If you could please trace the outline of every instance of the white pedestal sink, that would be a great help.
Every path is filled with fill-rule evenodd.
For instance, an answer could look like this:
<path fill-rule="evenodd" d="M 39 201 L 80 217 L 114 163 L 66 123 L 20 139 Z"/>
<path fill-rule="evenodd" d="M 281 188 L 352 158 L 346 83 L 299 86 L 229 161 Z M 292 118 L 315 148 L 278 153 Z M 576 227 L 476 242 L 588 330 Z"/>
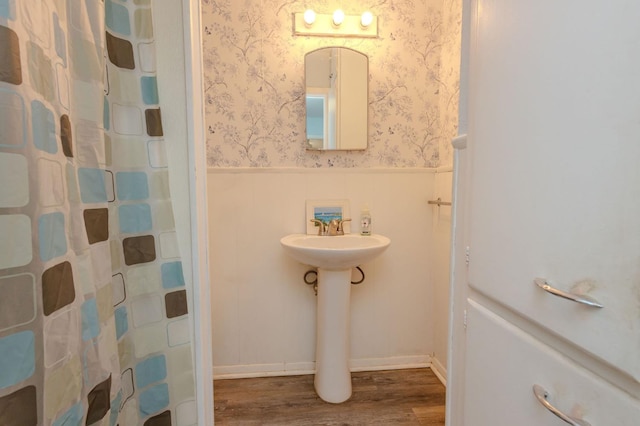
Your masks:
<path fill-rule="evenodd" d="M 349 363 L 349 348 L 351 269 L 374 258 L 384 251 L 390 244 L 389 238 L 376 234 L 365 236 L 350 234 L 338 236 L 321 236 L 302 234 L 293 234 L 282 238 L 280 242 L 288 255 L 302 263 L 318 268 L 318 287 L 316 355 L 316 371 L 314 383 L 317 394 L 325 401 L 332 403 L 341 403 L 350 398 L 352 390 Z"/>

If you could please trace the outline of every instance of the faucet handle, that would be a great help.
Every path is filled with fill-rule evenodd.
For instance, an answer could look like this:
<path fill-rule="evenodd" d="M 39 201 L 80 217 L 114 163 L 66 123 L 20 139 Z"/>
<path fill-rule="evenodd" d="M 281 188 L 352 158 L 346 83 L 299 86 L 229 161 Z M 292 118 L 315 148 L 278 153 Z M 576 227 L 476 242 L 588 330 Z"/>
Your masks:
<path fill-rule="evenodd" d="M 337 232 L 338 230 L 338 235 L 344 235 L 344 222 L 347 222 L 353 220 L 350 218 L 346 218 L 348 219 L 343 219 L 339 221 L 338 227 Z"/>
<path fill-rule="evenodd" d="M 312 219 L 309 221 L 314 223 L 319 227 L 317 236 L 322 236 L 324 235 L 326 230 L 326 226 L 324 222 L 320 220 L 316 219 Z"/>

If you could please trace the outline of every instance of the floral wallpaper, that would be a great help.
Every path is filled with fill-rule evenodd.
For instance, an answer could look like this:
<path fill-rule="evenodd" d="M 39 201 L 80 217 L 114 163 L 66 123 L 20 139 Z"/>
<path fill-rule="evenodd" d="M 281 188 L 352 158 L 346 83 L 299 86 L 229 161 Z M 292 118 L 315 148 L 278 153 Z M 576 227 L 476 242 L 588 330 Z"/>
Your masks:
<path fill-rule="evenodd" d="M 206 113 L 208 131 L 207 150 L 208 165 L 212 167 L 434 167 L 451 164 L 450 139 L 454 136 L 457 121 L 458 72 L 461 0 L 378 0 L 374 3 L 362 0 L 336 2 L 325 0 L 304 1 L 292 0 L 202 0 Z M 346 46 L 365 53 L 369 58 L 369 142 L 366 151 L 315 152 L 305 150 L 304 54 L 312 50 L 328 46 Z M 367 9 L 379 16 L 379 39 L 370 39 L 293 36 L 292 14 L 308 8 L 327 14 L 340 7 L 348 14 L 358 14 Z"/>
<path fill-rule="evenodd" d="M 453 149 L 450 142 L 457 134 L 459 110 L 460 66 L 462 11 L 462 0 L 444 0 L 442 14 L 443 18 L 442 31 L 442 44 L 440 78 L 442 83 L 440 89 L 440 112 L 441 134 L 439 149 L 440 166 L 453 165 Z"/>

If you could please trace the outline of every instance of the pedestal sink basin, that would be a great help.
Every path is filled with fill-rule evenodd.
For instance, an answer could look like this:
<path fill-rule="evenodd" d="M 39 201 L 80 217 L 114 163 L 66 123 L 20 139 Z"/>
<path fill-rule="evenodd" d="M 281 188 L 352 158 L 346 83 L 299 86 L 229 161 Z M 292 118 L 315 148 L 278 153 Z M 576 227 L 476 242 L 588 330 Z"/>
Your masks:
<path fill-rule="evenodd" d="M 357 234 L 350 234 L 334 236 L 322 236 L 302 234 L 292 234 L 281 238 L 281 243 L 287 253 L 292 257 L 302 263 L 327 270 L 341 270 L 353 268 L 374 258 L 384 251 L 390 245 L 390 239 L 384 236 L 376 234 L 365 236 Z"/>
<path fill-rule="evenodd" d="M 390 244 L 389 238 L 376 234 L 365 236 L 354 234 L 335 236 L 319 236 L 303 234 L 293 234 L 283 237 L 280 241 L 286 253 L 299 262 L 318 268 L 318 291 L 316 349 L 316 370 L 314 384 L 317 394 L 325 401 L 332 403 L 341 403 L 350 398 L 352 391 L 349 363 L 349 353 L 350 341 L 349 337 L 350 319 L 349 311 L 351 280 L 351 269 L 373 259 L 383 252 Z"/>

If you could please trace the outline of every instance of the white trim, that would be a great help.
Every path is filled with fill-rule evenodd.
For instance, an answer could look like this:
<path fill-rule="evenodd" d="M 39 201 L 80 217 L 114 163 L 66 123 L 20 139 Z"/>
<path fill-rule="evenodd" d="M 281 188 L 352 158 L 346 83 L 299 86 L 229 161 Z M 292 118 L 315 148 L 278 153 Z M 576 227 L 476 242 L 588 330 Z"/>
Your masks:
<path fill-rule="evenodd" d="M 209 426 L 214 424 L 213 397 L 213 383 L 210 298 L 208 251 L 206 169 L 206 142 L 204 108 L 204 92 L 202 58 L 201 19 L 200 0 L 182 0 L 184 36 L 186 108 L 189 174 L 189 191 L 191 203 L 191 229 L 193 293 L 193 312 L 192 319 L 194 362 L 198 422 L 198 426 Z"/>
<path fill-rule="evenodd" d="M 293 167 L 210 167 L 206 170 L 208 174 L 221 174 L 225 173 L 230 174 L 267 173 L 284 173 L 307 174 L 353 173 L 356 174 L 381 174 L 385 173 L 390 174 L 433 174 L 439 171 L 435 168 L 332 168 L 315 168 Z"/>
<path fill-rule="evenodd" d="M 445 387 L 447 386 L 447 373 L 446 369 L 438 359 L 434 357 L 431 361 L 431 368 L 434 373 Z"/>
<path fill-rule="evenodd" d="M 204 123 L 203 83 L 199 0 L 157 0 L 153 7 L 154 23 L 165 31 L 155 31 L 156 43 L 163 48 L 157 50 L 158 81 L 163 111 L 167 116 L 163 123 L 166 139 L 175 142 L 167 145 L 170 166 L 172 170 L 170 182 L 176 220 L 176 229 L 180 246 L 191 314 L 189 318 L 191 334 L 198 426 L 209 426 L 213 424 L 212 354 L 210 318 L 207 242 L 206 157 Z M 184 64 L 183 68 L 176 64 Z"/>
<path fill-rule="evenodd" d="M 354 359 L 350 360 L 350 369 L 352 372 L 367 371 L 392 370 L 400 369 L 423 368 L 427 368 L 431 366 L 431 357 L 428 355 L 418 355 L 414 356 L 402 356 L 382 358 L 376 358 Z"/>
<path fill-rule="evenodd" d="M 454 168 L 452 190 L 451 234 L 449 298 L 449 322 L 447 363 L 448 373 L 447 380 L 449 384 L 445 404 L 445 426 L 461 426 L 465 424 L 464 413 L 465 404 L 464 400 L 466 344 L 464 319 L 467 294 L 465 251 L 466 241 L 465 228 L 467 217 L 465 213 L 468 208 L 466 188 L 468 181 L 467 171 L 468 165 L 467 156 L 471 155 L 466 150 L 468 143 L 468 102 L 470 79 L 470 66 L 472 54 L 472 42 L 474 22 L 478 13 L 478 5 L 476 0 L 462 0 L 461 47 L 458 128 L 459 135 L 451 141 L 454 151 Z"/>
<path fill-rule="evenodd" d="M 253 364 L 243 365 L 218 366 L 213 368 L 214 380 L 225 379 L 266 377 L 297 375 L 306 375 L 315 373 L 315 362 L 299 362 L 293 363 Z M 376 358 L 354 359 L 350 360 L 350 372 L 374 371 L 419 368 L 428 368 L 432 366 L 431 361 L 431 357 L 427 355 L 418 355 L 416 356 L 405 356 L 381 358 Z M 441 381 L 443 380 L 438 376 Z"/>
<path fill-rule="evenodd" d="M 258 364 L 238 365 L 213 367 L 214 380 L 225 379 L 250 378 L 261 377 L 300 375 L 315 374 L 315 362 L 299 362 L 297 363 L 286 363 Z"/>
<path fill-rule="evenodd" d="M 459 426 L 464 425 L 464 397 L 466 348 L 465 319 L 467 292 L 465 252 L 466 242 L 465 226 L 468 218 L 465 213 L 468 205 L 466 186 L 468 182 L 467 170 L 468 165 L 467 158 L 469 154 L 466 150 L 455 150 L 454 157 L 453 190 L 452 194 L 451 231 L 449 298 L 449 320 L 447 361 L 449 390 L 446 395 L 445 412 L 446 426 Z"/>

